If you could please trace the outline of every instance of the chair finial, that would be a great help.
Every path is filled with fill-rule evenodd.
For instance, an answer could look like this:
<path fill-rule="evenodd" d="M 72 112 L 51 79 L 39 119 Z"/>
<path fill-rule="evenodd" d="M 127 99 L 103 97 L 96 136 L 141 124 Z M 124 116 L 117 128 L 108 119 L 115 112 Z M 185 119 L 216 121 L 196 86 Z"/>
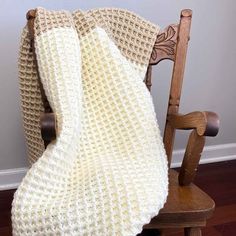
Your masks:
<path fill-rule="evenodd" d="M 29 20 L 33 18 L 35 18 L 36 12 L 36 10 L 34 9 L 32 9 L 28 11 L 26 15 L 26 19 Z"/>
<path fill-rule="evenodd" d="M 181 17 L 192 17 L 192 10 L 190 9 L 183 9 L 181 12 Z"/>

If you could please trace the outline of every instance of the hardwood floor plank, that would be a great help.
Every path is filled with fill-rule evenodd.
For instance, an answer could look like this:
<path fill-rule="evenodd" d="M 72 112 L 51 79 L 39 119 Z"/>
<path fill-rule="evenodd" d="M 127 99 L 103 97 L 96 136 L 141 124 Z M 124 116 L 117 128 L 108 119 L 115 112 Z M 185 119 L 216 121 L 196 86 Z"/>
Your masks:
<path fill-rule="evenodd" d="M 236 222 L 230 222 L 230 223 L 219 225 L 215 226 L 215 227 L 220 234 L 220 235 L 225 236 L 235 236 L 236 234 Z"/>
<path fill-rule="evenodd" d="M 207 228 L 203 228 L 202 231 L 202 235 L 205 236 L 222 236 L 222 234 L 213 227 L 205 227 Z"/>
<path fill-rule="evenodd" d="M 11 236 L 12 235 L 10 227 L 0 227 L 0 235 L 3 236 Z"/>
<path fill-rule="evenodd" d="M 216 209 L 214 213 L 212 218 L 210 218 L 207 222 L 207 226 L 212 226 L 224 224 L 236 221 L 236 204 L 232 205 L 228 205 L 219 207 L 216 207 Z"/>
<path fill-rule="evenodd" d="M 11 204 L 13 199 L 13 195 L 15 191 L 16 190 L 7 190 L 5 191 L 0 191 L 0 212 L 5 211 L 6 209 L 8 212 L 11 207 Z"/>

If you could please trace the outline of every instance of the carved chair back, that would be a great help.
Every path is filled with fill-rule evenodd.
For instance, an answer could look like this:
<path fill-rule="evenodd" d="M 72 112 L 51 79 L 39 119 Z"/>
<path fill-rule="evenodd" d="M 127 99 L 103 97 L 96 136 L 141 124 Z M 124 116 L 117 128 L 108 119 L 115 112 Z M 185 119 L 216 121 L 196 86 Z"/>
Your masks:
<path fill-rule="evenodd" d="M 170 89 L 166 120 L 164 135 L 163 139 L 168 159 L 168 162 L 170 166 L 172 154 L 174 142 L 175 133 L 175 129 L 169 123 L 168 118 L 170 114 L 174 114 L 178 113 L 181 94 L 184 72 L 187 50 L 188 45 L 190 29 L 191 25 L 192 11 L 187 9 L 181 11 L 180 20 L 179 24 L 170 25 L 166 28 L 158 35 L 155 43 L 153 49 L 149 63 L 149 66 L 146 75 L 145 82 L 148 89 L 151 90 L 152 82 L 152 66 L 157 65 L 161 61 L 165 59 L 170 60 L 174 62 Z"/>

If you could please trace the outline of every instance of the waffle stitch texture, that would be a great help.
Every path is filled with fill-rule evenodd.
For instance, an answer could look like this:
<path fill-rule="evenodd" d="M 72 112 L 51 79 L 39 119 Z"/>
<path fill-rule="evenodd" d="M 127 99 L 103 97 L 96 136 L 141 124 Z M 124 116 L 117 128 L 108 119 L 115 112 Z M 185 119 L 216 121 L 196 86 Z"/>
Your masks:
<path fill-rule="evenodd" d="M 143 225 L 156 215 L 165 203 L 168 191 L 167 161 L 151 97 L 143 82 L 144 76 L 155 39 L 160 28 L 126 10 L 114 9 L 99 9 L 86 12 L 78 11 L 71 13 L 64 11 L 48 11 L 38 7 L 35 22 L 35 46 L 39 73 L 49 102 L 57 118 L 58 126 L 57 139 L 49 144 L 45 151 L 40 136 L 39 117 L 43 107 L 38 86 L 36 69 L 33 63 L 33 56 L 30 50 L 30 43 L 27 27 L 23 30 L 20 50 L 19 71 L 23 117 L 31 167 L 15 194 L 12 209 L 13 235 L 31 236 L 36 235 L 56 235 L 133 236 L 141 232 Z"/>

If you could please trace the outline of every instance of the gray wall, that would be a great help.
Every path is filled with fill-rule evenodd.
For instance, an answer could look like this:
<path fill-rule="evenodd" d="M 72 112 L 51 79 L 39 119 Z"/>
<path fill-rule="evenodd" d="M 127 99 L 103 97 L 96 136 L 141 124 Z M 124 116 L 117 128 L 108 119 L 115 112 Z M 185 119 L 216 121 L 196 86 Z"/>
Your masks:
<path fill-rule="evenodd" d="M 181 112 L 188 112 L 194 110 L 212 110 L 217 112 L 221 118 L 221 129 L 219 135 L 213 139 L 209 138 L 207 144 L 212 145 L 236 142 L 236 108 L 235 104 L 236 98 L 236 87 L 235 76 L 236 64 L 235 60 L 236 56 L 236 47 L 233 41 L 236 37 L 236 22 L 235 18 L 236 8 L 236 4 L 235 0 L 180 0 L 176 1 L 170 0 L 147 0 L 139 1 L 135 0 L 127 1 L 104 0 L 96 1 L 88 0 L 84 1 L 40 0 L 33 1 L 27 0 L 16 1 L 10 0 L 0 0 L 0 77 L 1 81 L 0 86 L 0 107 L 1 111 L 0 120 L 0 169 L 16 168 L 27 166 L 25 142 L 24 140 L 20 110 L 17 70 L 17 55 L 21 30 L 25 23 L 25 14 L 27 10 L 39 6 L 51 9 L 62 9 L 73 10 L 78 8 L 85 9 L 110 6 L 126 8 L 135 12 L 155 23 L 163 27 L 171 23 L 177 22 L 180 10 L 184 8 L 189 8 L 193 9 L 193 19 L 190 44 L 183 88 L 183 94 L 181 102 Z M 171 62 L 162 62 L 159 67 L 155 69 L 154 75 L 155 79 L 153 90 L 154 101 L 160 126 L 163 129 L 166 110 L 167 95 L 171 72 Z M 182 132 L 178 136 L 176 144 L 176 149 L 184 148 L 186 140 L 186 135 Z"/>

